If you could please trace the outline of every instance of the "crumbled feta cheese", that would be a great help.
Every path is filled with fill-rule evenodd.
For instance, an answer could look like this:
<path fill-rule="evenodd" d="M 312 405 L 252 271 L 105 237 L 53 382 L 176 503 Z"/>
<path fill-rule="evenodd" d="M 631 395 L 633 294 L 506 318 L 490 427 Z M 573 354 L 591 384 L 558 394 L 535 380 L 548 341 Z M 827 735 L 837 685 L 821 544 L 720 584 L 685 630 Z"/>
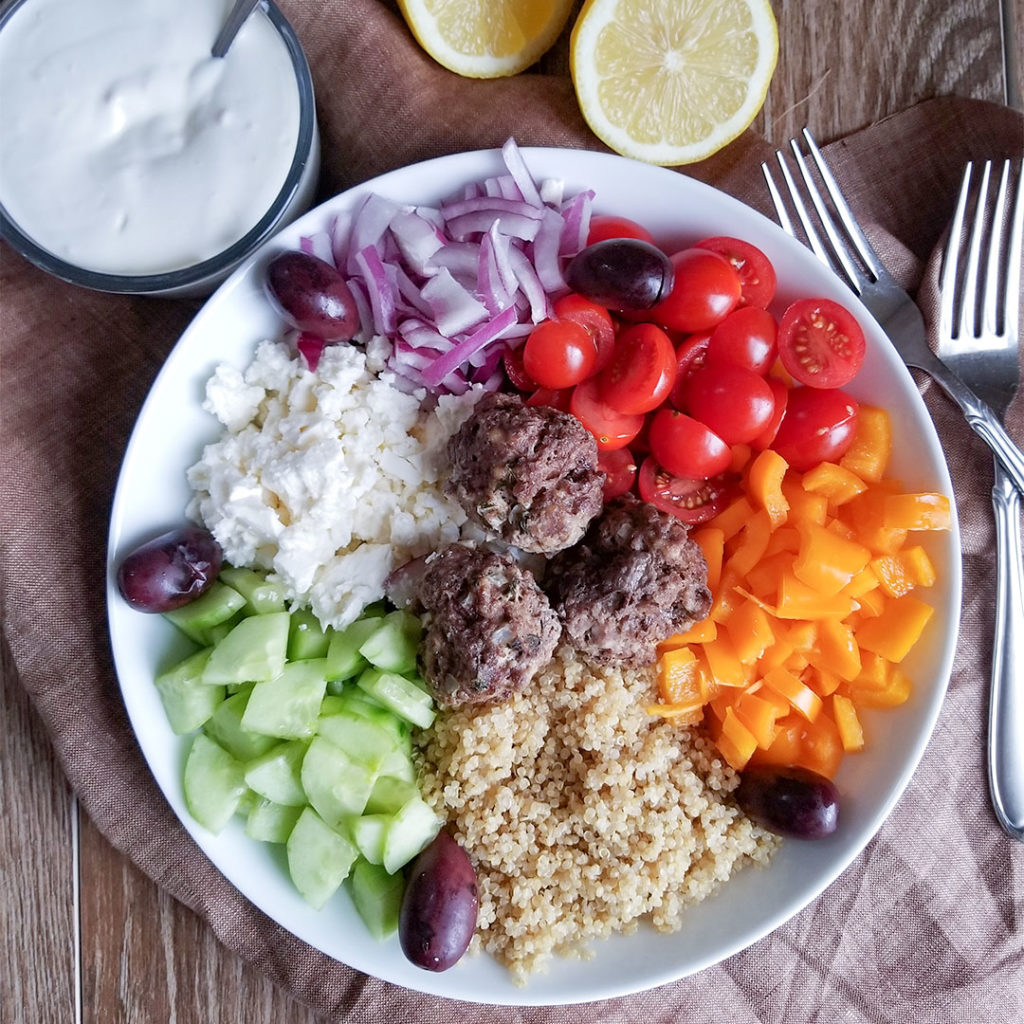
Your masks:
<path fill-rule="evenodd" d="M 385 578 L 397 565 L 458 539 L 466 518 L 461 506 L 444 496 L 441 477 L 448 439 L 468 416 L 480 393 L 442 397 L 432 408 L 423 403 L 424 392 L 410 394 L 394 386 L 388 373 L 375 373 L 381 365 L 381 346 L 369 345 L 370 356 L 352 344 L 326 347 L 314 373 L 281 342 L 266 341 L 259 345 L 253 363 L 243 372 L 221 365 L 207 384 L 206 408 L 222 422 L 226 432 L 187 473 L 194 495 L 188 511 L 214 533 L 229 563 L 263 569 L 285 585 L 289 599 L 311 607 L 323 624 L 340 628 L 354 620 L 366 606 L 382 597 Z"/>

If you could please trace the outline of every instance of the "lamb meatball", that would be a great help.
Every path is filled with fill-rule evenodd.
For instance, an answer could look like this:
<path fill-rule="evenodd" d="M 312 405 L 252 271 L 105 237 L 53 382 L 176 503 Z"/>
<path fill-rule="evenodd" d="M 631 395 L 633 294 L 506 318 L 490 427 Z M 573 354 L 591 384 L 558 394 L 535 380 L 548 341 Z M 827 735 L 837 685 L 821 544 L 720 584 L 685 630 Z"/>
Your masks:
<path fill-rule="evenodd" d="M 425 628 L 420 649 L 421 668 L 428 687 L 441 705 L 452 707 L 504 699 L 524 689 L 539 670 L 550 661 L 561 632 L 559 620 L 533 576 L 510 555 L 455 542 L 428 559 L 417 586 L 416 601 Z"/>
<path fill-rule="evenodd" d="M 707 585 L 707 565 L 699 548 L 689 537 L 687 527 L 675 517 L 629 494 L 610 501 L 579 544 L 551 560 L 544 582 L 569 641 L 597 663 L 643 665 L 656 660 L 656 644 L 673 634 L 687 629 L 707 616 L 713 599 Z"/>
<path fill-rule="evenodd" d="M 497 393 L 485 396 L 447 446 L 451 464 L 447 488 L 470 519 L 512 545 L 528 552 L 550 554 L 576 543 L 602 507 L 603 473 L 598 469 L 596 440 L 573 415 L 545 406 L 526 406 L 518 395 Z"/>

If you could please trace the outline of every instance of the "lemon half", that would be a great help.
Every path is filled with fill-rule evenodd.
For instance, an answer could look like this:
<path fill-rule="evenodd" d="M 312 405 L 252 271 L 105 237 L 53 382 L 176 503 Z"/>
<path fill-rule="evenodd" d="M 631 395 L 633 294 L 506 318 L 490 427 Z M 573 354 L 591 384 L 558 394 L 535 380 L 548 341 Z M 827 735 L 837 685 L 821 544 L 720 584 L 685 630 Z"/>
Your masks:
<path fill-rule="evenodd" d="M 551 47 L 564 27 L 573 7 L 573 0 L 399 0 L 399 7 L 416 40 L 427 53 L 445 67 L 465 77 L 494 78 L 516 74 L 531 65 Z"/>
<path fill-rule="evenodd" d="M 769 0 L 587 0 L 577 20 L 571 37 L 570 66 L 581 112 L 593 132 L 617 153 L 658 165 L 676 165 L 700 161 L 718 151 L 747 128 L 763 104 L 778 57 L 778 30 Z"/>

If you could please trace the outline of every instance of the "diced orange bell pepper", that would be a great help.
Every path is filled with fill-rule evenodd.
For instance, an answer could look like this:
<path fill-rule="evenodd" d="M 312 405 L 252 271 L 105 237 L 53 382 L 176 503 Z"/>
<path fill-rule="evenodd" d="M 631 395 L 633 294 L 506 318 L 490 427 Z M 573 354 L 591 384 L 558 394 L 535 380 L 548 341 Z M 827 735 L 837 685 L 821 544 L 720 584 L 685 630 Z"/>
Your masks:
<path fill-rule="evenodd" d="M 952 514 L 950 501 L 947 496 L 935 493 L 901 493 L 888 495 L 885 500 L 884 513 L 884 525 L 890 528 L 910 530 L 948 530 L 952 528 Z"/>
<path fill-rule="evenodd" d="M 755 457 L 748 470 L 748 492 L 753 499 L 755 505 L 766 512 L 773 530 L 785 523 L 789 509 L 789 503 L 781 488 L 782 482 L 788 469 L 788 464 L 784 458 L 772 449 L 765 449 Z"/>
<path fill-rule="evenodd" d="M 836 692 L 832 697 L 832 715 L 837 728 L 844 752 L 854 752 L 862 750 L 864 745 L 864 733 L 855 706 L 850 699 Z"/>
<path fill-rule="evenodd" d="M 825 595 L 798 579 L 793 572 L 785 572 L 779 581 L 776 609 L 779 618 L 809 620 L 831 617 L 845 618 L 853 609 L 853 599 L 841 594 Z"/>
<path fill-rule="evenodd" d="M 838 730 L 834 722 L 828 715 L 823 714 L 818 716 L 814 722 L 805 723 L 801 739 L 801 750 L 796 764 L 832 779 L 843 757 L 843 749 Z"/>
<path fill-rule="evenodd" d="M 890 600 L 880 615 L 863 621 L 857 630 L 857 639 L 861 649 L 878 654 L 895 664 L 901 662 L 920 638 L 922 632 L 934 613 L 934 609 L 918 599 L 911 593 L 903 597 Z"/>
<path fill-rule="evenodd" d="M 892 447 L 892 432 L 890 419 L 886 411 L 880 408 L 860 405 L 854 437 L 850 447 L 840 461 L 840 466 L 850 471 L 866 482 L 875 483 L 881 480 L 886 470 Z"/>
<path fill-rule="evenodd" d="M 657 663 L 659 692 L 662 702 L 672 704 L 702 701 L 704 695 L 699 680 L 699 674 L 696 670 L 697 657 L 689 647 L 679 647 L 667 651 L 662 654 Z"/>
<path fill-rule="evenodd" d="M 750 669 L 740 661 L 730 641 L 720 636 L 714 641 L 704 645 L 704 652 L 711 675 L 722 687 L 743 687 L 749 682 L 752 674 Z"/>
<path fill-rule="evenodd" d="M 766 686 L 774 690 L 785 698 L 799 714 L 809 721 L 815 721 L 822 707 L 821 698 L 810 688 L 783 666 L 766 673 L 763 680 Z"/>
<path fill-rule="evenodd" d="M 900 597 L 919 586 L 932 586 L 937 577 L 935 568 L 925 549 L 918 544 L 889 555 L 880 555 L 872 560 L 871 567 L 885 593 L 893 597 Z"/>
<path fill-rule="evenodd" d="M 647 705 L 646 710 L 648 714 L 672 720 L 677 726 L 692 726 L 700 724 L 703 719 L 703 704 L 659 704 Z"/>
<path fill-rule="evenodd" d="M 852 681 L 861 671 L 861 653 L 854 633 L 842 620 L 831 618 L 824 618 L 818 623 L 817 646 L 807 654 L 810 664 L 827 672 L 833 673 L 843 679 Z"/>
<path fill-rule="evenodd" d="M 767 748 L 774 741 L 777 721 L 789 709 L 782 704 L 767 700 L 757 694 L 741 693 L 733 705 L 736 715 L 754 737 L 759 748 Z"/>
<path fill-rule="evenodd" d="M 746 581 L 750 591 L 766 602 L 774 603 L 777 594 L 778 582 L 781 575 L 785 572 L 792 572 L 795 556 L 792 552 L 780 551 L 773 555 L 762 558 L 758 563 L 750 569 L 746 575 Z"/>
<path fill-rule="evenodd" d="M 771 536 L 772 526 L 769 514 L 762 509 L 754 513 L 744 527 L 740 535 L 740 543 L 727 561 L 727 566 L 742 579 L 758 563 L 763 556 Z"/>
<path fill-rule="evenodd" d="M 737 534 L 746 524 L 755 511 L 753 506 L 746 496 L 740 496 L 710 521 L 709 525 L 722 531 L 724 540 L 728 540 Z"/>
<path fill-rule="evenodd" d="M 841 678 L 834 673 L 816 666 L 812 666 L 811 670 L 805 675 L 804 680 L 808 686 L 814 690 L 820 697 L 826 697 L 832 694 L 838 689 L 842 682 Z"/>
<path fill-rule="evenodd" d="M 793 573 L 802 582 L 824 596 L 836 596 L 870 561 L 871 551 L 862 545 L 838 535 L 827 528 L 812 522 L 799 522 L 798 527 L 801 538 L 801 547 L 793 566 Z"/>
<path fill-rule="evenodd" d="M 750 765 L 768 765 L 791 766 L 797 764 L 801 754 L 804 730 L 807 722 L 794 712 L 777 721 L 775 731 L 775 737 L 768 748 L 759 748 L 750 756 Z"/>
<path fill-rule="evenodd" d="M 756 738 L 737 716 L 732 706 L 726 708 L 716 745 L 727 761 L 734 769 L 741 770 L 746 766 L 757 747 Z"/>
<path fill-rule="evenodd" d="M 848 596 L 856 600 L 862 597 L 879 586 L 879 578 L 873 573 L 870 562 L 862 571 L 852 578 L 850 582 L 841 592 L 844 596 Z"/>
<path fill-rule="evenodd" d="M 833 463 L 825 462 L 803 474 L 802 485 L 804 489 L 812 493 L 824 495 L 830 506 L 838 506 L 846 503 L 866 489 L 866 485 L 862 479 L 849 469 Z"/>
<path fill-rule="evenodd" d="M 878 553 L 892 553 L 902 548 L 907 536 L 907 530 L 888 525 L 885 518 L 886 510 L 886 502 L 893 492 L 892 486 L 887 482 L 873 486 L 854 498 L 840 512 L 854 529 L 861 543 Z"/>
<path fill-rule="evenodd" d="M 725 536 L 722 530 L 711 526 L 706 526 L 691 532 L 691 538 L 701 550 L 707 565 L 708 577 L 708 586 L 714 594 L 720 584 L 723 560 Z"/>
<path fill-rule="evenodd" d="M 753 665 L 774 641 L 775 637 L 767 614 L 759 604 L 748 599 L 738 606 L 725 624 L 724 628 L 728 634 L 737 658 L 743 665 Z"/>
<path fill-rule="evenodd" d="M 825 495 L 809 492 L 804 489 L 799 478 L 792 474 L 788 474 L 780 487 L 790 507 L 789 516 L 789 521 L 805 521 L 816 522 L 821 526 L 826 522 L 828 511 L 828 503 Z"/>
<path fill-rule="evenodd" d="M 799 533 L 794 526 L 783 526 L 774 530 L 765 552 L 765 557 L 769 558 L 781 553 L 795 554 L 799 551 L 800 541 Z"/>
<path fill-rule="evenodd" d="M 911 694 L 912 686 L 910 678 L 899 668 L 893 668 L 886 685 L 879 688 L 862 685 L 859 679 L 844 685 L 843 689 L 856 705 L 862 708 L 889 708 L 897 706 L 905 702 Z"/>
<path fill-rule="evenodd" d="M 743 596 L 736 592 L 736 587 L 740 585 L 741 579 L 731 567 L 726 566 L 723 570 L 718 590 L 715 594 L 709 616 L 716 623 L 721 624 L 725 622 L 743 600 Z"/>
<path fill-rule="evenodd" d="M 709 616 L 683 633 L 674 634 L 659 645 L 659 651 L 666 651 L 690 644 L 705 643 L 715 639 L 717 635 L 717 623 Z"/>

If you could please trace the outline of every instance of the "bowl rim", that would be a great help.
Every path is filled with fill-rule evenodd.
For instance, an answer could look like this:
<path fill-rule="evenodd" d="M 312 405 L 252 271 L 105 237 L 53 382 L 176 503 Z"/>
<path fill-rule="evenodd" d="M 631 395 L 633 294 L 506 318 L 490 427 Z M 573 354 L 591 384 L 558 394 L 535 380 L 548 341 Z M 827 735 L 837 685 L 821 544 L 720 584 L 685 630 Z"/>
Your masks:
<path fill-rule="evenodd" d="M 0 237 L 37 267 L 65 282 L 99 291 L 126 294 L 148 294 L 178 291 L 199 285 L 217 276 L 223 277 L 273 235 L 280 226 L 281 218 L 302 186 L 307 166 L 316 151 L 318 137 L 313 79 L 309 64 L 301 44 L 291 25 L 273 0 L 265 0 L 260 6 L 284 43 L 295 73 L 299 97 L 299 121 L 295 151 L 285 179 L 276 197 L 258 222 L 231 246 L 198 263 L 160 273 L 139 275 L 106 273 L 79 267 L 62 259 L 30 238 L 8 214 L 0 198 Z M 8 22 L 29 0 L 15 0 L 0 16 L 0 33 Z"/>

